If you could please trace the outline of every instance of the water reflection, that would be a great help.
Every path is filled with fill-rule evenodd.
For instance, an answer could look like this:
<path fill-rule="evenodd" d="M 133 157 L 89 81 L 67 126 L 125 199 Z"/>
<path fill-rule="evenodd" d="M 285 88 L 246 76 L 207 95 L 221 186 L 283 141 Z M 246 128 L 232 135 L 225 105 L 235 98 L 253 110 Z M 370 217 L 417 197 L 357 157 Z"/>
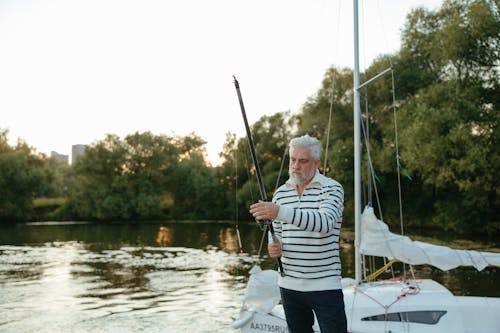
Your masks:
<path fill-rule="evenodd" d="M 232 253 L 237 253 L 241 250 L 239 246 L 238 241 L 237 234 L 235 233 L 235 229 L 231 228 L 220 228 L 218 237 L 219 241 L 218 243 L 220 248 L 225 250 L 226 251 Z"/>
<path fill-rule="evenodd" d="M 165 247 L 170 245 L 172 240 L 171 231 L 170 229 L 162 225 L 159 229 L 158 232 L 156 239 L 156 244 L 159 246 Z"/>
<path fill-rule="evenodd" d="M 241 305 L 249 269 L 258 262 L 263 268 L 275 268 L 275 261 L 257 256 L 263 232 L 253 224 L 240 225 L 241 242 L 247 254 L 242 254 L 234 224 L 126 224 L 24 225 L 1 227 L 0 236 L 0 261 L 0 332 L 55 331 L 87 332 L 91 331 L 108 332 L 234 332 L 230 326 Z M 467 268 L 445 273 L 423 265 L 415 272 L 420 278 L 430 277 L 444 284 L 457 294 L 500 296 L 495 284 L 500 275 L 498 269 L 488 269 L 481 273 Z M 341 251 L 344 276 L 354 277 L 353 234 L 347 230 L 342 233 Z M 396 265 L 397 274 L 403 269 Z"/>
<path fill-rule="evenodd" d="M 206 332 L 227 331 L 232 315 L 236 314 L 240 304 L 244 283 L 226 271 L 227 266 L 237 266 L 241 258 L 212 248 L 205 249 L 142 247 L 122 247 L 118 249 L 93 252 L 84 249 L 77 243 L 70 243 L 60 247 L 1 247 L 0 296 L 2 300 L 0 325 L 1 331 L 14 332 L 24 332 L 27 326 L 32 330 L 43 330 L 45 326 L 54 328 L 51 322 L 55 321 L 61 331 L 89 331 L 86 321 L 94 322 L 106 316 L 102 324 L 110 332 L 118 331 L 127 332 L 130 328 L 122 326 L 121 315 L 127 314 L 134 317 L 149 316 L 148 323 L 159 320 L 164 323 L 154 331 L 165 331 L 164 324 L 175 327 L 175 331 L 194 331 L 201 322 L 212 325 Z M 30 270 L 35 266 L 39 267 L 38 279 L 26 280 L 22 274 L 15 275 L 8 273 L 20 269 L 15 266 L 7 266 L 6 262 L 16 263 L 21 261 Z M 212 315 L 220 312 L 227 314 L 216 320 L 218 326 L 213 326 Z M 24 259 L 26 251 L 30 252 L 31 262 Z M 193 321 L 193 313 L 196 313 L 197 319 Z"/>

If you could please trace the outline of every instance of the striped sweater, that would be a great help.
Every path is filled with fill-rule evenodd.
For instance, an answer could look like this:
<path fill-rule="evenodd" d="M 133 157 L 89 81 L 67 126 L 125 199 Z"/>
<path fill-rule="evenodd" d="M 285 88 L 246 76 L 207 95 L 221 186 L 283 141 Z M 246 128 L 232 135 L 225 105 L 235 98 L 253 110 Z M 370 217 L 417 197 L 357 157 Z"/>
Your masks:
<path fill-rule="evenodd" d="M 334 180 L 322 175 L 317 170 L 315 176 L 305 189 L 300 199 L 295 186 L 287 182 L 276 190 L 272 201 L 280 206 L 278 216 L 273 222 L 275 233 L 282 244 L 282 260 L 285 276 L 279 278 L 279 285 L 283 288 L 300 291 L 312 291 L 341 289 L 341 265 L 339 253 L 339 238 L 342 219 L 344 192 L 341 184 Z"/>

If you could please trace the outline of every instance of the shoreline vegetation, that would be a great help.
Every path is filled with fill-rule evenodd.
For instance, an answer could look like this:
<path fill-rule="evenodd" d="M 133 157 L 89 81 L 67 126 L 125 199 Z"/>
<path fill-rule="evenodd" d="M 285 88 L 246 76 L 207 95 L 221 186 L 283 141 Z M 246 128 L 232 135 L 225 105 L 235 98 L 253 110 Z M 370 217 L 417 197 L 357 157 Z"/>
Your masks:
<path fill-rule="evenodd" d="M 500 243 L 498 243 L 498 234 L 476 233 L 450 233 L 444 229 L 433 226 L 422 226 L 418 227 L 405 227 L 404 231 L 405 235 L 416 241 L 432 243 L 437 245 L 450 246 L 456 249 L 465 249 L 481 251 L 485 251 L 500 252 Z M 242 226 L 256 228 L 261 228 L 255 220 L 246 220 L 242 221 L 234 220 L 206 220 L 202 219 L 194 220 L 185 220 L 181 219 L 177 220 L 163 220 L 127 221 L 81 221 L 75 220 L 57 221 L 45 219 L 47 220 L 16 222 L 11 225 L 42 226 L 84 225 L 128 224 L 142 224 L 164 226 L 183 224 L 211 224 L 234 227 Z M 341 236 L 344 242 L 350 242 L 354 241 L 354 229 L 353 225 L 344 223 Z M 399 232 L 398 226 L 391 226 L 395 233 Z"/>
<path fill-rule="evenodd" d="M 493 3 L 485 0 L 449 0 L 436 10 L 416 8 L 409 14 L 401 35 L 401 49 L 394 54 L 379 56 L 361 76 L 369 78 L 390 67 L 394 70 L 395 106 L 393 100 L 391 76 L 379 78 L 366 92 L 369 97 L 369 116 L 363 113 L 363 121 L 369 124 L 371 157 L 384 220 L 394 231 L 399 225 L 398 182 L 401 187 L 405 228 L 438 229 L 459 234 L 500 235 L 500 177 L 495 176 L 500 163 L 500 113 L 498 109 L 500 58 L 498 50 L 500 27 L 497 10 Z M 89 145 L 76 163 L 69 165 L 48 157 L 21 140 L 14 145 L 9 144 L 7 129 L 0 128 L 0 224 L 28 221 L 172 221 L 252 220 L 247 207 L 257 199 L 258 189 L 253 170 L 248 168 L 249 155 L 247 141 L 228 131 L 221 156 L 224 163 L 212 167 L 206 159 L 205 141 L 194 133 L 181 137 L 147 132 L 130 134 L 122 138 L 112 133 Z M 286 180 L 287 172 L 279 174 L 287 144 L 292 137 L 307 134 L 325 140 L 329 131 L 328 154 L 322 157 L 328 176 L 338 180 L 345 188 L 344 226 L 352 224 L 353 206 L 352 69 L 331 67 L 327 69 L 317 93 L 306 100 L 298 113 L 282 112 L 260 118 L 250 127 L 268 195 L 272 198 L 272 189 Z M 396 168 L 394 121 L 397 114 L 397 124 L 399 160 Z M 332 128 L 328 129 L 325 119 L 332 108 Z"/>
<path fill-rule="evenodd" d="M 71 220 L 64 220 L 54 221 L 49 218 L 53 212 L 62 207 L 66 202 L 67 198 L 38 198 L 34 200 L 34 211 L 43 210 L 49 207 L 52 211 L 46 212 L 46 217 L 36 214 L 42 218 L 37 221 L 31 221 L 17 222 L 29 225 L 54 225 L 77 224 L 110 223 L 140 223 L 165 225 L 172 224 L 188 224 L 192 223 L 201 224 L 214 224 L 237 225 L 241 224 L 260 226 L 253 220 L 247 220 L 241 221 L 234 219 L 219 219 L 215 220 L 207 219 L 197 219 L 193 220 L 185 219 L 174 219 L 152 220 L 137 221 L 133 220 L 121 221 L 112 220 L 108 221 L 93 221 Z M 405 232 L 411 234 L 420 234 L 425 231 L 447 232 L 447 230 L 435 225 L 423 225 L 415 226 L 411 224 L 405 227 Z M 454 242 L 460 245 L 460 242 L 465 242 L 474 237 L 479 237 L 484 240 L 489 239 L 495 239 L 492 237 L 500 235 L 500 233 L 496 234 L 490 234 L 482 232 L 471 232 L 457 233 L 467 239 Z M 426 236 L 416 236 L 415 240 L 426 241 Z M 458 248 L 463 248 L 474 249 L 469 242 L 465 245 Z M 347 232 L 353 227 L 351 223 L 343 223 L 348 225 Z M 396 228 L 397 224 L 393 224 L 391 228 Z M 445 245 L 446 241 L 441 243 Z M 351 238 L 354 239 L 353 233 Z M 500 252 L 500 247 L 497 251 Z M 476 249 L 480 250 L 481 248 Z"/>

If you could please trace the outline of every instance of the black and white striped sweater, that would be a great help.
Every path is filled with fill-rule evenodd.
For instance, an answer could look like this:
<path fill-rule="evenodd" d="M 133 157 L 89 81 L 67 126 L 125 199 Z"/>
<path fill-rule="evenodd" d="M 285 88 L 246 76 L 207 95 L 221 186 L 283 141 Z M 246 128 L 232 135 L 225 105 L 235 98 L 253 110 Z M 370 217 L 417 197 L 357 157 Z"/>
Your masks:
<path fill-rule="evenodd" d="M 285 276 L 279 278 L 279 285 L 284 288 L 301 291 L 311 291 L 341 289 L 341 265 L 339 253 L 339 240 L 343 209 L 344 193 L 342 185 L 336 181 L 322 175 L 317 170 L 315 176 L 305 189 L 300 199 L 295 186 L 288 182 L 277 189 L 272 201 L 280 206 L 279 213 L 273 224 L 276 235 L 282 244 L 282 260 Z"/>

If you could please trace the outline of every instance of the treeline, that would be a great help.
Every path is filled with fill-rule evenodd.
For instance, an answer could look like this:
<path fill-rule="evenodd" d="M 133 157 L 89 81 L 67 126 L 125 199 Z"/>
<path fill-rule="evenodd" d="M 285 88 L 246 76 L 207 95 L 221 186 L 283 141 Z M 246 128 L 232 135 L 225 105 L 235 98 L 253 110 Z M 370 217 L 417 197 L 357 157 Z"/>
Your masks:
<path fill-rule="evenodd" d="M 107 135 L 105 139 L 96 142 L 89 146 L 75 164 L 70 166 L 40 154 L 36 154 L 24 141 L 11 148 L 7 143 L 7 131 L 3 129 L 0 133 L 0 183 L 2 194 L 0 198 L 0 217 L 2 221 L 22 221 L 33 219 L 113 221 L 118 220 L 187 219 L 229 219 L 233 210 L 227 206 L 228 190 L 221 186 L 219 179 L 223 178 L 220 168 L 209 167 L 205 160 L 204 141 L 194 134 L 183 137 L 160 135 L 154 135 L 149 132 L 131 134 L 122 139 L 115 135 Z M 65 198 L 61 201 L 41 200 L 38 198 Z"/>
<path fill-rule="evenodd" d="M 364 152 L 369 142 L 374 173 L 373 182 L 378 191 L 370 191 L 375 207 L 379 197 L 385 221 L 399 226 L 398 182 L 401 187 L 405 225 L 440 228 L 462 232 L 499 233 L 500 181 L 495 172 L 500 167 L 498 102 L 500 97 L 499 81 L 500 19 L 496 1 L 445 1 L 439 10 L 416 9 L 409 14 L 402 35 L 401 50 L 395 54 L 380 56 L 361 76 L 365 81 L 391 66 L 393 70 L 361 92 L 364 130 L 370 136 L 362 139 Z M 0 136 L 0 220 L 5 222 L 35 219 L 74 219 L 108 221 L 117 220 L 186 219 L 220 220 L 249 219 L 248 205 L 260 198 L 246 139 L 228 133 L 221 156 L 226 160 L 220 167 L 209 166 L 205 157 L 205 142 L 195 134 L 182 137 L 137 133 L 121 138 L 111 135 L 91 145 L 74 166 L 62 165 L 36 152 L 23 141 L 9 147 L 7 140 L 8 131 L 2 130 Z M 269 198 L 276 186 L 287 179 L 286 147 L 290 138 L 307 133 L 321 138 L 328 149 L 325 159 L 327 175 L 339 180 L 345 187 L 345 224 L 351 224 L 353 211 L 353 142 L 352 69 L 331 68 L 326 71 L 320 90 L 306 101 L 298 114 L 282 113 L 263 117 L 252 125 L 252 133 Z M 57 202 L 48 201 L 44 211 L 38 198 L 64 198 Z M 332 113 L 330 133 L 327 137 L 330 109 Z M 398 165 L 395 152 L 400 152 Z M 365 187 L 365 202 L 369 194 Z M 367 154 L 363 162 L 366 170 Z"/>

